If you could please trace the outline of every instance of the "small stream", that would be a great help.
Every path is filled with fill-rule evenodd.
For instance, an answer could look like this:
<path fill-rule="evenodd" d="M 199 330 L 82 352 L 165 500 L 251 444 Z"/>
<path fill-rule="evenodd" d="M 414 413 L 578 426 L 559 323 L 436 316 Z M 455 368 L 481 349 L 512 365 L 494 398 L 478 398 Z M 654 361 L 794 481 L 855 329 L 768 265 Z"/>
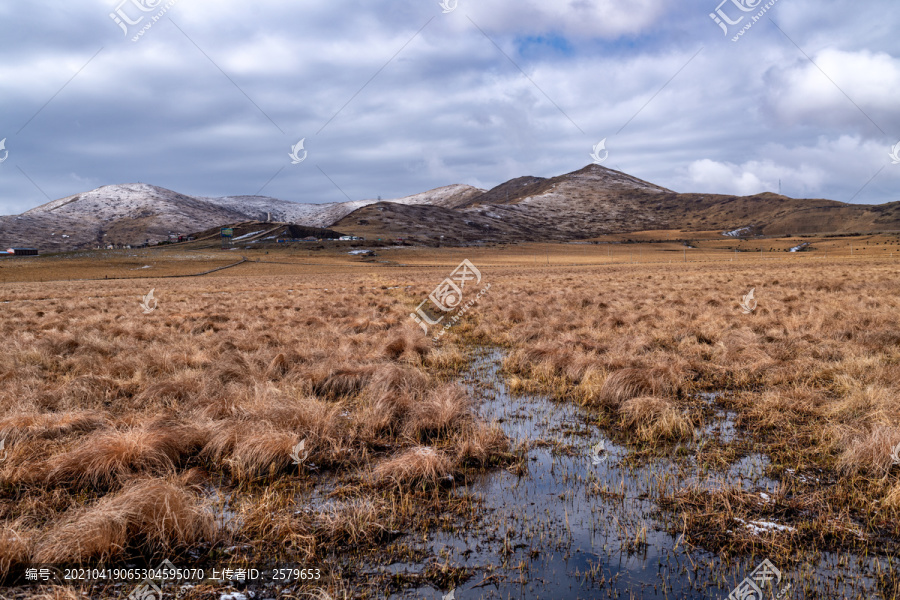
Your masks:
<path fill-rule="evenodd" d="M 660 510 L 653 498 L 684 486 L 713 486 L 738 483 L 766 499 L 777 483 L 763 476 L 769 460 L 763 455 L 747 455 L 722 472 L 688 474 L 669 459 L 653 459 L 636 466 L 621 461 L 630 451 L 610 441 L 582 407 L 533 395 L 511 396 L 499 371 L 504 354 L 498 350 L 481 351 L 463 381 L 477 400 L 479 415 L 489 422 L 496 422 L 515 443 L 528 443 L 528 471 L 520 476 L 498 468 L 456 493 L 473 493 L 483 504 L 483 521 L 477 524 L 460 522 L 454 532 L 435 531 L 426 541 L 410 542 L 428 552 L 438 564 L 471 569 L 474 575 L 454 590 L 454 599 L 537 599 L 570 600 L 589 598 L 666 599 L 725 599 L 766 557 L 758 556 L 723 563 L 718 556 L 695 547 L 687 549 L 665 530 L 678 531 L 678 516 Z M 818 564 L 802 572 L 782 571 L 782 581 L 764 596 L 786 598 L 878 598 L 872 579 L 858 576 L 878 568 L 877 559 L 840 556 L 823 556 Z M 734 428 L 734 414 L 720 411 L 717 423 L 702 432 L 729 442 L 741 434 Z M 394 595 L 390 598 L 444 598 L 450 591 L 424 586 Z M 386 567 L 390 573 L 422 573 L 425 565 L 401 563 Z M 740 600 L 756 600 L 759 596 L 747 595 Z M 601 441 L 606 451 L 596 451 Z M 714 394 L 705 399 L 714 403 Z"/>

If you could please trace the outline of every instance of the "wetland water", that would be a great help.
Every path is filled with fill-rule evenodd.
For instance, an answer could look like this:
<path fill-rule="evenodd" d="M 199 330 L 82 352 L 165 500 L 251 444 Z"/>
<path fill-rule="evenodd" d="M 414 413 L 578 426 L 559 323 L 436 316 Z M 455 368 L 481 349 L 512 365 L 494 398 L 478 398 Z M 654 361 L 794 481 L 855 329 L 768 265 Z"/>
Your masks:
<path fill-rule="evenodd" d="M 766 499 L 777 483 L 763 476 L 768 463 L 765 456 L 749 454 L 721 472 L 703 472 L 663 457 L 635 463 L 622 461 L 630 451 L 612 442 L 592 420 L 589 412 L 573 404 L 554 402 L 537 395 L 510 395 L 499 372 L 503 354 L 494 350 L 481 352 L 463 381 L 477 398 L 478 412 L 488 421 L 497 422 L 514 442 L 528 444 L 527 472 L 519 475 L 498 468 L 456 493 L 472 493 L 483 504 L 482 520 L 476 525 L 459 522 L 452 532 L 436 531 L 425 541 L 412 542 L 430 554 L 436 564 L 470 569 L 473 575 L 453 591 L 455 599 L 544 599 L 567 600 L 594 598 L 663 599 L 726 599 L 766 557 L 762 555 L 724 562 L 715 554 L 680 543 L 678 515 L 660 509 L 654 499 L 677 488 L 739 484 Z M 886 559 L 824 556 L 817 564 L 793 570 L 777 564 L 782 580 L 759 595 L 745 585 L 740 600 L 783 598 L 888 598 L 878 594 L 872 579 L 859 577 L 880 567 L 890 569 Z M 689 457 L 713 435 L 726 444 L 739 437 L 732 413 L 716 409 L 716 422 L 702 429 L 704 437 L 680 450 Z M 442 598 L 451 591 L 424 586 L 407 590 L 390 598 Z M 424 564 L 393 564 L 387 570 L 397 575 L 422 573 Z M 747 525 L 763 530 L 781 524 Z M 714 404 L 717 395 L 706 395 L 704 401 Z M 594 450 L 602 440 L 606 451 Z"/>

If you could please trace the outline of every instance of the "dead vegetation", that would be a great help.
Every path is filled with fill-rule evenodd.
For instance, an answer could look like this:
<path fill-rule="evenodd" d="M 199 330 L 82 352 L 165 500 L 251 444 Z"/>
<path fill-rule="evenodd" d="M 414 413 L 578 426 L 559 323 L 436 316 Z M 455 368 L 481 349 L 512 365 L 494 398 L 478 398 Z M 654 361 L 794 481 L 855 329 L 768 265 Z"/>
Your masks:
<path fill-rule="evenodd" d="M 781 515 L 800 532 L 832 519 L 857 524 L 863 535 L 788 536 L 779 547 L 787 553 L 803 548 L 835 549 L 847 545 L 896 551 L 900 537 L 900 463 L 897 450 L 900 440 L 900 336 L 896 318 L 900 305 L 892 262 L 816 263 L 800 260 L 801 264 L 676 266 L 611 267 L 600 270 L 544 270 L 542 278 L 528 274 L 510 275 L 459 333 L 463 339 L 511 348 L 503 366 L 512 391 L 546 393 L 562 401 L 577 402 L 595 412 L 597 422 L 641 454 L 671 455 L 685 444 L 701 444 L 717 410 L 734 411 L 738 438 L 713 443 L 704 458 L 722 469 L 754 451 L 772 462 L 766 474 L 791 492 L 790 498 L 776 500 L 777 507 L 804 506 L 806 512 L 786 510 Z M 702 516 L 729 504 L 729 499 L 676 497 L 668 504 L 688 515 Z M 754 287 L 758 306 L 747 314 L 738 303 Z M 727 536 L 705 540 L 715 547 L 747 549 L 743 542 L 731 547 Z M 716 527 L 738 531 L 726 520 L 718 519 Z M 741 517 L 765 516 L 751 506 Z"/>
<path fill-rule="evenodd" d="M 31 311 L 28 299 L 3 312 L 0 329 L 7 334 L 8 350 L 0 358 L 0 432 L 5 454 L 0 466 L 0 576 L 13 580 L 28 566 L 90 564 L 179 557 L 185 552 L 217 554 L 227 547 L 237 547 L 248 560 L 279 557 L 316 564 L 336 550 L 357 554 L 376 550 L 384 533 L 422 528 L 447 509 L 448 493 L 467 473 L 498 465 L 507 455 L 507 440 L 500 431 L 476 419 L 468 392 L 448 380 L 469 361 L 461 348 L 437 347 L 409 320 L 405 299 L 378 288 L 335 295 L 319 289 L 288 293 L 270 284 L 223 295 L 186 281 L 180 303 L 159 290 L 160 310 L 144 315 L 133 297 L 142 290 L 112 286 L 98 302 L 79 302 L 78 285 L 60 284 L 42 311 Z M 308 503 L 312 488 L 333 497 L 322 510 Z"/>
<path fill-rule="evenodd" d="M 409 320 L 409 313 L 446 274 L 444 269 L 422 274 L 326 275 L 323 268 L 314 283 L 227 279 L 157 289 L 161 308 L 145 316 L 136 305 L 146 290 L 123 284 L 18 284 L 0 320 L 7 344 L 0 358 L 0 434 L 7 457 L 0 465 L 0 571 L 13 575 L 39 560 L 61 563 L 157 556 L 189 549 L 215 553 L 225 547 L 249 548 L 247 555 L 317 561 L 334 552 L 377 551 L 387 534 L 426 530 L 449 504 L 449 492 L 474 471 L 495 467 L 509 459 L 509 442 L 498 427 L 478 420 L 469 394 L 451 382 L 467 365 L 470 347 L 492 344 L 508 350 L 503 366 L 511 389 L 578 403 L 637 454 L 676 455 L 700 441 L 715 409 L 733 411 L 739 438 L 704 451 L 703 462 L 723 469 L 754 452 L 770 459 L 767 475 L 780 484 L 770 503 L 739 489 L 695 489 L 668 494 L 662 502 L 683 519 L 685 540 L 712 550 L 755 551 L 775 541 L 781 552 L 879 548 L 900 539 L 900 471 L 892 452 L 900 442 L 900 338 L 896 319 L 900 303 L 893 264 L 796 264 L 506 268 L 484 273 L 493 290 L 436 345 Z M 754 536 L 746 524 L 768 520 L 793 528 Z M 760 306 L 745 315 L 737 303 L 753 287 Z M 308 500 L 317 485 L 324 500 Z M 712 400 L 704 392 L 728 392 Z"/>

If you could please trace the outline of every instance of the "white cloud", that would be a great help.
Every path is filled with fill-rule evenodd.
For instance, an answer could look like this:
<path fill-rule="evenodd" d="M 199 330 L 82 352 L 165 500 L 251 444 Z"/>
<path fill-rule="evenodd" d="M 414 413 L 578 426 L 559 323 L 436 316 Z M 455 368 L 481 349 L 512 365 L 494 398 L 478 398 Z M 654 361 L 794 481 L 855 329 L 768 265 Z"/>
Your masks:
<path fill-rule="evenodd" d="M 750 195 L 771 190 L 753 170 L 755 166 L 749 164 L 741 166 L 728 163 L 722 163 L 706 159 L 693 162 L 688 168 L 688 172 L 693 189 L 698 192 L 713 193 L 722 193 L 738 195 Z"/>
<path fill-rule="evenodd" d="M 882 128 L 900 121 L 900 60 L 884 52 L 861 51 L 844 51 L 834 48 L 825 48 L 812 57 L 816 64 L 802 57 L 786 67 L 773 67 L 767 75 L 766 99 L 773 114 L 784 124 L 809 124 L 829 128 L 848 125 L 863 129 L 870 127 L 866 114 Z"/>
<path fill-rule="evenodd" d="M 776 189 L 782 178 L 785 194 L 849 200 L 875 173 L 879 174 L 856 201 L 897 200 L 900 165 L 891 165 L 886 153 L 900 138 L 900 54 L 894 33 L 900 26 L 900 14 L 888 0 L 860 4 L 835 0 L 826 9 L 812 0 L 780 2 L 771 16 L 888 135 L 881 133 L 768 20 L 756 26 L 735 45 L 707 17 L 717 1 L 522 0 L 462 1 L 452 14 L 442 15 L 438 0 L 373 1 L 313 0 L 288 5 L 278 0 L 182 0 L 136 44 L 124 39 L 108 15 L 116 0 L 95 0 L 84 6 L 58 0 L 42 0 L 42 11 L 10 11 L 0 6 L 8 34 L 0 51 L 0 95 L 5 99 L 0 132 L 13 154 L 0 168 L 0 212 L 18 212 L 47 201 L 17 167 L 56 199 L 95 185 L 139 180 L 199 195 L 254 193 L 286 164 L 289 147 L 305 136 L 311 158 L 298 168 L 286 168 L 264 189 L 267 194 L 297 201 L 342 200 L 342 194 L 315 168 L 318 163 L 352 198 L 402 196 L 453 183 L 470 182 L 487 188 L 522 175 L 552 176 L 584 167 L 592 145 L 606 136 L 610 165 L 680 192 L 750 193 Z M 471 24 L 468 15 L 516 62 L 515 66 Z M 103 45 L 104 51 L 64 89 L 59 89 Z M 53 98 L 20 135 L 15 132 Z M 316 133 L 347 103 L 336 119 Z"/>
<path fill-rule="evenodd" d="M 551 2 L 532 0 L 498 0 L 493 2 L 472 3 L 464 8 L 479 25 L 494 32 L 533 35 L 552 33 L 582 37 L 595 37 L 614 38 L 620 36 L 640 33 L 661 19 L 670 5 L 662 0 L 633 0 L 629 2 L 618 0 L 574 0 Z M 461 5 L 467 0 L 461 0 Z"/>
<path fill-rule="evenodd" d="M 900 171 L 887 168 L 890 148 L 881 143 L 856 136 L 842 136 L 834 139 L 820 137 L 813 145 L 788 147 L 782 145 L 770 144 L 760 149 L 761 158 L 746 161 L 739 164 L 705 158 L 693 161 L 679 173 L 676 186 L 681 191 L 743 195 L 751 195 L 764 192 L 777 192 L 780 180 L 784 194 L 793 197 L 828 198 L 847 202 L 861 190 L 872 176 L 877 174 L 879 183 L 884 184 L 900 179 Z M 863 196 L 856 201 L 872 201 L 870 197 Z"/>

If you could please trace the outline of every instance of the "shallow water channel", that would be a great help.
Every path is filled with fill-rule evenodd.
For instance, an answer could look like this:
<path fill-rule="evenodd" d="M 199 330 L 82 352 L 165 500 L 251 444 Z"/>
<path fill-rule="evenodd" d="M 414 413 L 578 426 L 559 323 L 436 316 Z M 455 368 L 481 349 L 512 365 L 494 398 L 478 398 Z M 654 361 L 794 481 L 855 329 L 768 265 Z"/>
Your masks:
<path fill-rule="evenodd" d="M 433 563 L 471 570 L 475 574 L 452 591 L 425 586 L 407 590 L 390 598 L 519 599 L 571 600 L 593 598 L 664 599 L 726 599 L 766 557 L 760 556 L 722 562 L 717 555 L 679 543 L 678 516 L 661 510 L 654 501 L 661 493 L 684 487 L 737 483 L 763 497 L 777 485 L 763 475 L 768 463 L 765 456 L 747 455 L 722 472 L 697 474 L 664 458 L 625 465 L 628 449 L 614 444 L 592 420 L 589 412 L 573 404 L 555 402 L 540 396 L 510 394 L 499 371 L 503 353 L 488 349 L 480 353 L 464 379 L 477 401 L 478 411 L 485 420 L 498 423 L 514 442 L 528 444 L 528 471 L 520 476 L 499 468 L 456 492 L 473 494 L 482 504 L 483 516 L 477 525 L 460 523 L 454 532 L 434 532 L 428 539 L 409 542 L 431 554 Z M 824 556 L 819 563 L 799 570 L 780 569 L 781 581 L 773 579 L 763 595 L 752 595 L 747 583 L 739 600 L 782 598 L 880 598 L 872 580 L 858 575 L 887 565 L 886 559 Z M 726 443 L 741 435 L 734 427 L 734 415 L 720 410 L 717 423 L 703 430 L 703 437 L 691 446 L 699 448 L 706 437 L 717 436 Z M 392 574 L 415 575 L 426 569 L 424 564 L 397 563 L 386 568 Z M 703 399 L 714 404 L 715 394 Z M 605 451 L 596 451 L 602 440 Z"/>

